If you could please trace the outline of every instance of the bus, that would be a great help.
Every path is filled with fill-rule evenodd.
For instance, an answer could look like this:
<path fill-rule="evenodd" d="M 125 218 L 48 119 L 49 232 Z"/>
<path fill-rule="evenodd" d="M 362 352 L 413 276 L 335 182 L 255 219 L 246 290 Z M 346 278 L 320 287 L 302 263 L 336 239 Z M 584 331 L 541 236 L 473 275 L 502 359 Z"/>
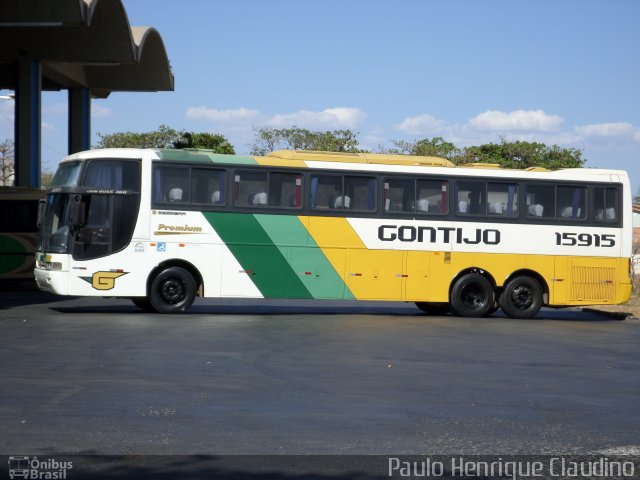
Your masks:
<path fill-rule="evenodd" d="M 413 302 L 426 313 L 449 311 L 458 316 L 483 317 L 501 308 L 511 318 L 532 318 L 544 306 L 554 307 L 625 303 L 631 292 L 630 267 L 632 232 L 632 211 L 629 179 L 625 171 L 590 169 L 542 170 L 509 170 L 485 163 L 457 167 L 445 159 L 415 156 L 278 150 L 263 156 L 224 155 L 196 149 L 99 149 L 73 154 L 61 161 L 43 205 L 35 274 L 39 288 L 62 295 L 125 297 L 144 310 L 165 313 L 187 312 L 196 297 L 371 300 Z"/>
<path fill-rule="evenodd" d="M 45 190 L 16 187 L 0 187 L 0 281 L 29 280 L 33 281 L 34 275 L 36 238 L 38 230 L 36 221 L 39 201 L 45 197 Z"/>

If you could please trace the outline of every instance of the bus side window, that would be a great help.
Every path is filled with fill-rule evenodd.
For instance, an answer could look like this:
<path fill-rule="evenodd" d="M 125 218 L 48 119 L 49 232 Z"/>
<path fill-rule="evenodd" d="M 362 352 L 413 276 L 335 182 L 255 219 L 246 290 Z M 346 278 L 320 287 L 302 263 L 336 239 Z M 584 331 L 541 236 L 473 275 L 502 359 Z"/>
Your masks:
<path fill-rule="evenodd" d="M 345 176 L 345 182 L 344 195 L 340 198 L 336 199 L 336 208 L 340 208 L 363 211 L 376 211 L 376 188 L 377 182 L 375 177 L 353 176 Z"/>
<path fill-rule="evenodd" d="M 518 216 L 518 187 L 516 184 L 496 183 L 489 183 L 487 196 L 488 202 L 488 211 L 490 216 L 500 216 L 513 217 Z"/>
<path fill-rule="evenodd" d="M 266 207 L 268 202 L 267 185 L 267 172 L 263 171 L 248 171 L 236 171 L 234 176 L 233 193 L 233 202 L 234 206 L 245 207 Z"/>
<path fill-rule="evenodd" d="M 456 194 L 455 199 L 456 203 L 457 213 L 465 215 L 486 215 L 486 182 L 468 181 L 458 181 L 456 184 Z"/>
<path fill-rule="evenodd" d="M 557 218 L 572 219 L 578 220 L 586 218 L 586 188 L 575 186 L 558 186 L 557 189 L 556 211 Z"/>
<path fill-rule="evenodd" d="M 302 175 L 297 173 L 276 173 L 272 172 L 269 176 L 269 191 L 268 199 L 269 207 L 284 208 L 302 208 Z"/>
<path fill-rule="evenodd" d="M 153 186 L 154 190 L 153 197 L 155 202 L 164 203 L 187 203 L 191 202 L 191 191 L 189 179 L 190 172 L 188 168 L 157 166 L 154 172 Z"/>
<path fill-rule="evenodd" d="M 388 178 L 384 180 L 384 211 L 388 213 L 394 213 L 398 212 L 407 213 L 413 213 L 415 210 L 415 180 L 411 179 L 393 178 Z"/>
<path fill-rule="evenodd" d="M 313 175 L 311 178 L 310 193 L 310 204 L 312 209 L 321 210 L 328 210 L 342 207 L 335 207 L 340 202 L 345 203 L 344 199 L 338 198 L 343 196 L 342 187 L 342 176 L 334 175 Z"/>
<path fill-rule="evenodd" d="M 553 185 L 543 184 L 528 184 L 526 187 L 526 214 L 528 219 L 545 218 L 554 218 L 555 212 L 555 188 Z"/>
<path fill-rule="evenodd" d="M 615 223 L 618 219 L 618 192 L 616 188 L 608 187 L 596 187 L 593 189 L 594 195 L 594 219 L 598 222 L 606 222 Z"/>
<path fill-rule="evenodd" d="M 442 215 L 448 213 L 448 182 L 441 180 L 417 180 L 416 214 Z"/>
<path fill-rule="evenodd" d="M 222 205 L 226 203 L 225 187 L 226 183 L 226 176 L 225 171 L 213 169 L 204 169 L 194 168 L 192 172 L 192 199 L 193 203 L 205 204 Z"/>

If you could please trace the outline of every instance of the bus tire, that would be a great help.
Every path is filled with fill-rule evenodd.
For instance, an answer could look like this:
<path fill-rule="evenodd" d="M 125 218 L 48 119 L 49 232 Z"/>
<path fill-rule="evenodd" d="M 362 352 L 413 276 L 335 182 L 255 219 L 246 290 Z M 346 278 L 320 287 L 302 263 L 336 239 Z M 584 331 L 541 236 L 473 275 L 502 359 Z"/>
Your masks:
<path fill-rule="evenodd" d="M 159 313 L 181 313 L 186 311 L 194 302 L 196 293 L 196 283 L 192 275 L 185 269 L 178 267 L 170 267 L 160 272 L 154 279 L 151 285 L 149 298 L 151 307 Z"/>
<path fill-rule="evenodd" d="M 499 298 L 499 303 L 505 314 L 512 318 L 533 318 L 539 311 L 543 304 L 543 289 L 539 282 L 533 277 L 522 275 L 511 279 L 505 286 Z"/>
<path fill-rule="evenodd" d="M 417 302 L 414 304 L 423 312 L 428 315 L 437 316 L 442 316 L 447 314 L 450 310 L 449 304 L 441 303 Z"/>
<path fill-rule="evenodd" d="M 491 282 L 483 276 L 477 273 L 468 273 L 459 278 L 454 284 L 451 291 L 450 302 L 452 311 L 457 315 L 463 317 L 484 317 L 489 313 L 495 302 L 493 288 Z"/>

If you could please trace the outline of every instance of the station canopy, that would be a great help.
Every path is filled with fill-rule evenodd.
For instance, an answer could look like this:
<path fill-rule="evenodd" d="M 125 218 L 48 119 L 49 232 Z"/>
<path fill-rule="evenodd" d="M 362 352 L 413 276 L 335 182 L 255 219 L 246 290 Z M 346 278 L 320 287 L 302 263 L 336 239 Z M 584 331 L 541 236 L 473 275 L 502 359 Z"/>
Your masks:
<path fill-rule="evenodd" d="M 78 88 L 88 88 L 93 98 L 105 98 L 113 91 L 173 91 L 174 80 L 163 41 L 158 31 L 151 27 L 130 26 L 122 0 L 1 0 L 0 5 L 0 89 L 15 90 L 19 82 L 16 64 L 20 59 L 31 59 L 41 62 L 42 89 L 51 91 Z"/>

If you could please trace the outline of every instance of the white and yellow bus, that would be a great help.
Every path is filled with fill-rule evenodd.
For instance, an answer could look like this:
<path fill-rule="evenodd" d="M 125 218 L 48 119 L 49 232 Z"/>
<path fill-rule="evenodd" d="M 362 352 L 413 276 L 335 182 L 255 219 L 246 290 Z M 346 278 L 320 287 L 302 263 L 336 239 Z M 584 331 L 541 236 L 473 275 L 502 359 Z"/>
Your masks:
<path fill-rule="evenodd" d="M 630 272 L 632 213 L 629 179 L 623 170 L 571 169 L 557 171 L 505 170 L 487 164 L 456 167 L 446 160 L 432 157 L 292 151 L 277 151 L 262 157 L 222 155 L 203 150 L 110 149 L 85 151 L 62 160 L 43 208 L 35 278 L 42 289 L 65 295 L 129 297 L 141 308 L 166 313 L 187 311 L 196 296 L 217 297 L 372 300 L 414 302 L 427 313 L 449 309 L 459 316 L 482 317 L 501 307 L 512 318 L 534 317 L 542 306 L 556 306 L 626 303 L 631 291 Z"/>

